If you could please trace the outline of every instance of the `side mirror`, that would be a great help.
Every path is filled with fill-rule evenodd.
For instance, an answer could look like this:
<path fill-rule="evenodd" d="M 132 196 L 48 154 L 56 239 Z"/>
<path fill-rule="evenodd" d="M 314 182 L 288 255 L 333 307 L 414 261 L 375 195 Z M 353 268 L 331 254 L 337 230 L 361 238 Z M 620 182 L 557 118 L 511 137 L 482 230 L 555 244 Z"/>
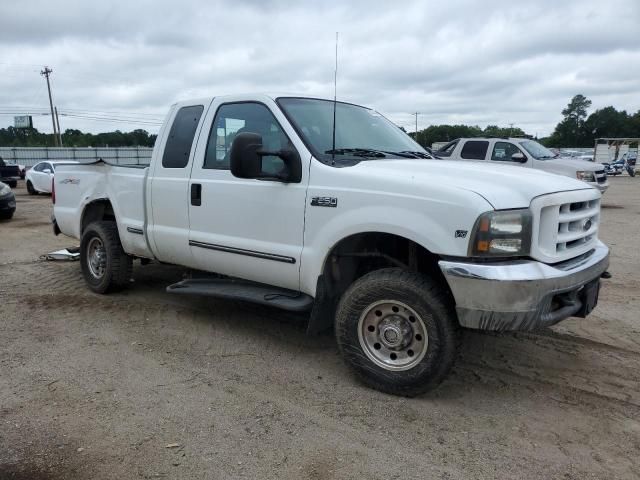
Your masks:
<path fill-rule="evenodd" d="M 525 163 L 527 162 L 527 158 L 524 154 L 520 152 L 516 152 L 511 156 L 511 160 L 518 163 Z"/>
<path fill-rule="evenodd" d="M 231 147 L 230 156 L 230 168 L 233 175 L 239 178 L 262 179 L 297 183 L 301 181 L 302 174 L 299 154 L 295 150 L 263 151 L 263 145 L 262 138 L 259 134 L 247 132 L 243 132 L 238 134 L 234 139 Z M 281 158 L 285 164 L 285 168 L 280 172 L 276 174 L 268 173 L 263 170 L 263 164 L 262 159 L 266 156 L 276 156 Z"/>
<path fill-rule="evenodd" d="M 51 169 L 50 169 L 46 168 L 48 169 L 43 169 L 42 172 L 47 174 L 51 174 L 52 173 Z"/>

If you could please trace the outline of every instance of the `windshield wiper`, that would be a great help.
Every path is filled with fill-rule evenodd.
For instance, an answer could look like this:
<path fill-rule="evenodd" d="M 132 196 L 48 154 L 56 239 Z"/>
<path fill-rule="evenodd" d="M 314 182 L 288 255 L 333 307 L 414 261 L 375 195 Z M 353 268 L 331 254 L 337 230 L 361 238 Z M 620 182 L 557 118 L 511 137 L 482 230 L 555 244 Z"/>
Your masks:
<path fill-rule="evenodd" d="M 413 156 L 413 158 L 417 158 L 432 159 L 433 157 L 429 154 L 427 152 L 415 151 L 403 151 L 399 152 L 393 152 L 396 154 L 404 154 L 408 156 L 409 155 Z"/>
<path fill-rule="evenodd" d="M 355 156 L 366 157 L 383 158 L 387 156 L 384 152 L 377 150 L 361 148 L 340 148 L 338 149 L 332 149 L 325 151 L 325 154 L 340 155 L 351 155 Z"/>

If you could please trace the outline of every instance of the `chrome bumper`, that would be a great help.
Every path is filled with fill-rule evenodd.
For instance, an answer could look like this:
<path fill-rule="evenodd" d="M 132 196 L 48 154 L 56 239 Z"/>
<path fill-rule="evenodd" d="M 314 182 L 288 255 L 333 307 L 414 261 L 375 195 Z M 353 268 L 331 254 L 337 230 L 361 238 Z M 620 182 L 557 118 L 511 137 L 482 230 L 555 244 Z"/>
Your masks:
<path fill-rule="evenodd" d="M 584 299 L 587 288 L 598 288 L 600 276 L 609 266 L 609 248 L 599 241 L 595 249 L 582 256 L 553 266 L 530 260 L 485 264 L 448 261 L 444 260 L 438 262 L 456 301 L 456 308 L 460 324 L 464 327 L 488 330 L 530 330 L 551 325 L 571 316 L 586 316 L 590 311 Z"/>
<path fill-rule="evenodd" d="M 609 184 L 608 179 L 606 182 L 602 183 L 591 183 L 591 185 L 592 185 L 596 188 L 602 193 L 603 193 L 609 188 Z"/>

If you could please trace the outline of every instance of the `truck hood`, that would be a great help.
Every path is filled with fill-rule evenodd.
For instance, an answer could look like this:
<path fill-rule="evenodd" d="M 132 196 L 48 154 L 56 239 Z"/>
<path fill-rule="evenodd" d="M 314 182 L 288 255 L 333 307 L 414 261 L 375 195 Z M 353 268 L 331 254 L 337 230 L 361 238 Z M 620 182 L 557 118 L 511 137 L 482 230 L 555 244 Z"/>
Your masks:
<path fill-rule="evenodd" d="M 599 163 L 595 163 L 590 161 L 577 159 L 552 159 L 548 160 L 539 160 L 543 165 L 544 170 L 561 174 L 567 174 L 569 171 L 572 175 L 577 171 L 599 171 L 604 170 L 604 166 Z"/>
<path fill-rule="evenodd" d="M 533 198 L 551 193 L 592 188 L 582 181 L 521 166 L 501 165 L 493 165 L 482 162 L 468 162 L 441 160 L 420 160 L 416 159 L 388 160 L 364 160 L 354 167 L 362 175 L 385 179 L 386 188 L 393 189 L 405 187 L 401 193 L 410 193 L 420 194 L 420 190 L 427 196 L 434 187 L 446 187 L 462 189 L 476 193 L 485 199 L 496 209 L 528 208 Z"/>

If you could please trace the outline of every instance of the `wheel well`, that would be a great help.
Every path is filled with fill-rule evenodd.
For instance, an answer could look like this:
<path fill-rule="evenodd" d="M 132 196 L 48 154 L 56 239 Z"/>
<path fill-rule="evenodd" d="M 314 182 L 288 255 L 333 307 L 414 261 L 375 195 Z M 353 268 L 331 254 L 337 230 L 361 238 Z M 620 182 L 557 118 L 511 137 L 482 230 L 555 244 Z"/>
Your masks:
<path fill-rule="evenodd" d="M 80 233 L 84 232 L 85 228 L 92 222 L 104 220 L 111 220 L 115 221 L 115 214 L 111 202 L 107 199 L 99 199 L 101 200 L 96 200 L 88 204 L 85 208 L 82 216 Z"/>
<path fill-rule="evenodd" d="M 328 326 L 342 293 L 357 279 L 372 271 L 390 267 L 398 267 L 417 272 L 423 273 L 435 279 L 448 291 L 448 285 L 438 265 L 439 257 L 417 243 L 404 237 L 388 233 L 372 232 L 366 232 L 350 236 L 343 239 L 334 246 L 325 261 L 321 275 L 318 280 L 316 300 L 320 299 L 322 306 L 318 305 L 318 319 L 313 316 L 308 330 L 317 332 Z"/>
<path fill-rule="evenodd" d="M 323 270 L 323 275 L 332 287 L 331 292 L 339 294 L 344 291 L 349 285 L 362 276 L 374 270 L 391 267 L 399 267 L 444 279 L 437 263 L 439 257 L 417 243 L 401 236 L 385 233 L 367 232 L 353 235 L 345 238 L 335 245 L 327 257 Z"/>

